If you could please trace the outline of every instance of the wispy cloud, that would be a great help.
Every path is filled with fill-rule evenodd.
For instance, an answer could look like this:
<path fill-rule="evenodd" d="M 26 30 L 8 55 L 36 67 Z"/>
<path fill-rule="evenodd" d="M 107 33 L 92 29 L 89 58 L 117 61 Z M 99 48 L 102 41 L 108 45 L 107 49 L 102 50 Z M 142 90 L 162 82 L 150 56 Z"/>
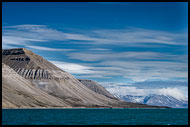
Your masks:
<path fill-rule="evenodd" d="M 65 62 L 59 61 L 49 61 L 51 62 L 57 66 L 65 71 L 67 71 L 74 74 L 92 74 L 95 72 L 89 69 L 91 69 L 91 68 L 87 66 L 85 66 L 78 64 Z"/>
<path fill-rule="evenodd" d="M 65 41 L 72 40 L 89 41 L 98 41 L 101 39 L 97 38 L 91 37 L 87 35 L 83 34 L 73 33 L 69 33 L 62 31 L 51 28 L 45 25 L 39 25 L 25 24 L 25 25 L 7 26 L 3 27 L 3 36 L 8 36 L 13 38 L 16 37 L 23 38 L 23 41 L 25 41 L 25 39 L 31 39 L 43 41 Z"/>
<path fill-rule="evenodd" d="M 91 30 L 79 32 L 70 32 L 70 33 L 50 28 L 50 27 L 44 25 L 40 25 L 24 24 L 26 25 L 7 26 L 3 27 L 3 37 L 5 38 L 2 43 L 8 43 L 6 39 L 7 38 L 11 39 L 12 38 L 17 38 L 15 37 L 22 39 L 22 42 L 33 41 L 49 41 L 53 40 L 60 41 L 65 41 L 74 40 L 81 41 L 81 42 L 77 44 L 113 44 L 111 45 L 125 44 L 130 45 L 128 46 L 139 44 L 157 44 L 178 45 L 187 45 L 187 35 L 183 33 L 171 33 L 163 31 L 145 29 L 135 28 L 120 29 L 104 30 Z M 12 40 L 13 45 L 14 44 L 18 44 L 15 39 L 14 43 Z M 10 40 L 9 43 L 10 45 Z M 72 42 L 75 43 L 77 42 Z"/>
<path fill-rule="evenodd" d="M 53 61 L 56 65 L 65 70 L 74 74 L 79 74 L 84 77 L 99 78 L 119 76 L 123 78 L 128 78 L 134 81 L 140 81 L 157 79 L 164 80 L 168 80 L 172 78 L 180 78 L 187 79 L 187 55 L 181 54 L 174 54 L 166 52 L 146 51 L 140 51 L 136 50 L 132 51 L 115 51 L 107 47 L 116 47 L 124 45 L 131 46 L 148 46 L 151 44 L 157 44 L 175 46 L 182 46 L 187 45 L 187 35 L 183 33 L 174 33 L 163 31 L 144 29 L 137 28 L 115 29 L 102 29 L 83 31 L 83 30 L 67 32 L 51 28 L 45 25 L 40 25 L 24 24 L 26 25 L 7 26 L 3 27 L 2 44 L 3 48 L 15 46 L 24 46 L 32 49 L 44 51 L 67 51 L 64 55 L 71 61 L 77 61 L 77 63 L 69 63 L 61 61 Z M 81 48 L 75 49 L 64 49 L 52 47 L 48 47 L 41 45 L 35 45 L 39 42 L 44 44 L 54 42 L 54 41 L 62 43 L 70 44 L 74 46 L 76 45 L 85 44 L 85 46 L 89 46 L 89 48 L 85 50 Z"/>
<path fill-rule="evenodd" d="M 110 51 L 112 49 L 100 48 L 92 48 L 88 50 L 97 51 Z"/>
<path fill-rule="evenodd" d="M 27 24 L 25 25 L 8 26 L 3 27 L 3 36 L 9 36 L 26 38 L 31 39 L 36 39 L 45 41 L 54 40 L 66 40 L 66 35 L 64 35 L 64 33 L 60 31 L 47 27 L 49 26 L 41 25 L 35 25 Z"/>
<path fill-rule="evenodd" d="M 25 46 L 32 49 L 40 50 L 49 51 L 65 51 L 63 52 L 68 51 L 74 51 L 76 49 L 63 49 L 55 48 L 51 48 L 39 46 Z"/>
<path fill-rule="evenodd" d="M 187 89 L 185 91 L 178 88 L 161 88 L 163 89 L 159 89 L 158 92 L 159 93 L 166 95 L 169 95 L 174 97 L 178 99 L 187 100 L 188 96 L 188 95 L 187 91 L 186 93 Z"/>
<path fill-rule="evenodd" d="M 187 64 L 178 62 L 170 62 L 150 61 L 122 61 L 124 62 L 118 61 L 106 61 L 98 63 L 91 64 L 83 63 L 77 63 L 79 64 L 65 62 L 59 61 L 50 61 L 53 63 L 64 70 L 69 72 L 73 74 L 80 74 L 80 77 L 93 78 L 97 78 L 101 79 L 106 78 L 112 78 L 116 76 L 119 76 L 123 78 L 130 79 L 134 82 L 144 81 L 149 80 L 163 80 L 167 81 L 168 80 L 172 80 L 181 78 L 182 79 L 187 80 L 188 76 L 187 69 L 188 69 Z"/>
<path fill-rule="evenodd" d="M 188 87 L 188 82 L 186 81 L 146 81 L 142 82 L 136 82 L 132 84 L 134 86 L 140 88 L 156 88 L 154 89 L 161 88 L 165 88 L 166 86 L 169 87 Z"/>
<path fill-rule="evenodd" d="M 125 78 L 129 78 L 136 82 L 140 81 L 151 80 L 170 80 L 176 78 L 182 78 L 187 79 L 188 77 L 188 67 L 187 63 L 181 62 L 176 62 L 158 61 L 105 61 L 99 64 L 102 65 L 118 67 L 121 67 L 120 73 L 122 73 Z"/>
<path fill-rule="evenodd" d="M 90 66 L 79 64 L 67 62 L 59 61 L 54 61 L 50 60 L 50 62 L 51 62 L 57 66 L 65 71 L 69 72 L 73 74 L 81 74 L 80 78 L 81 77 L 96 78 L 110 78 L 110 76 L 122 75 L 117 72 L 114 72 L 112 71 L 119 68 L 110 67 L 106 68 L 107 67 L 96 67 Z"/>
<path fill-rule="evenodd" d="M 183 60 L 187 58 L 187 54 L 186 56 L 178 55 L 176 55 L 164 53 L 155 52 L 145 51 L 142 52 L 138 51 L 119 52 L 97 52 L 91 52 L 87 51 L 89 52 L 76 52 L 67 54 L 68 57 L 72 59 L 75 59 L 85 61 L 95 61 L 106 60 L 127 59 L 128 61 L 131 60 L 148 60 L 152 59 L 159 60 Z"/>
<path fill-rule="evenodd" d="M 154 30 L 135 28 L 127 28 L 129 29 L 117 30 L 96 30 L 92 32 L 96 33 L 99 37 L 102 37 L 106 39 L 107 41 L 101 43 L 111 43 L 115 44 L 122 43 L 126 44 L 143 43 L 151 43 L 155 44 L 157 43 L 161 44 L 176 45 L 185 45 L 187 40 L 187 35 L 182 34 L 178 33 L 171 33 L 163 31 Z"/>
<path fill-rule="evenodd" d="M 4 36 L 3 34 L 2 39 L 2 47 L 5 48 L 6 48 L 12 45 L 24 46 L 29 44 L 31 42 L 42 42 L 43 40 L 28 38 L 27 38 L 16 36 Z"/>

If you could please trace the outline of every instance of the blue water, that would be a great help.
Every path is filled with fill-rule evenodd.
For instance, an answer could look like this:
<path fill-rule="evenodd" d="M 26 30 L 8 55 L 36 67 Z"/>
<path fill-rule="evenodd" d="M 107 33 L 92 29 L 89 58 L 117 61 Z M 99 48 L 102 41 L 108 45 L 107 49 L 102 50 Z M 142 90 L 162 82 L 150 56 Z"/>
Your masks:
<path fill-rule="evenodd" d="M 188 109 L 3 109 L 2 112 L 2 124 L 5 125 L 188 125 Z"/>

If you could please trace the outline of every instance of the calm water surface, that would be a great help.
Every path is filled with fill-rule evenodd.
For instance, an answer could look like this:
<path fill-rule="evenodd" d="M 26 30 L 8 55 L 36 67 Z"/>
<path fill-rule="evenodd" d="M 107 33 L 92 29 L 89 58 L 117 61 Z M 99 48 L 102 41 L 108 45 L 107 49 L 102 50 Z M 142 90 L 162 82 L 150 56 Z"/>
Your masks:
<path fill-rule="evenodd" d="M 188 109 L 3 109 L 2 112 L 2 124 L 5 125 L 60 125 L 188 125 Z"/>

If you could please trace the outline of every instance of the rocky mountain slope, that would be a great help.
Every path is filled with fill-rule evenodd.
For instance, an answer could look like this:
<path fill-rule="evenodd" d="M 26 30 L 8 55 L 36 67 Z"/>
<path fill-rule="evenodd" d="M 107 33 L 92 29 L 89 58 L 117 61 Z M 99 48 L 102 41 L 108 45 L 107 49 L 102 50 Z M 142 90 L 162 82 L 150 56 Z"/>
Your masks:
<path fill-rule="evenodd" d="M 72 107 L 70 106 L 59 99 L 56 98 L 39 89 L 35 88 L 30 81 L 27 80 L 18 74 L 11 68 L 8 66 L 4 64 L 2 64 L 2 107 L 5 108 L 17 108 L 40 107 Z"/>
<path fill-rule="evenodd" d="M 42 57 L 36 54 L 29 50 L 22 48 L 18 48 L 16 49 L 12 49 L 2 50 L 2 62 L 10 67 L 18 74 L 23 77 L 21 80 L 19 76 L 16 77 L 20 79 L 11 79 L 14 81 L 9 82 L 9 84 L 6 89 L 12 89 L 12 86 L 16 85 L 17 87 L 18 83 L 13 84 L 13 82 L 16 82 L 22 80 L 27 82 L 28 86 L 33 86 L 37 89 L 41 91 L 45 94 L 54 98 L 49 99 L 52 103 L 55 97 L 57 100 L 61 100 L 62 104 L 62 107 L 69 107 L 67 106 L 76 107 L 123 107 L 127 108 L 132 107 L 150 107 L 155 108 L 157 107 L 140 104 L 130 103 L 115 99 L 110 98 L 91 90 L 70 74 L 69 73 L 62 70 L 46 60 Z M 8 92 L 4 89 L 3 96 L 7 99 L 3 99 L 8 101 L 5 102 L 12 102 L 12 95 L 9 97 L 10 92 Z M 10 79 L 8 75 L 2 79 L 5 85 L 9 80 Z M 28 94 L 26 94 L 31 92 L 32 91 L 28 89 L 28 91 L 25 91 L 25 95 L 29 95 Z M 6 105 L 4 101 L 4 107 L 7 107 L 7 103 Z M 56 106 L 50 105 L 47 106 L 50 107 L 54 107 Z M 26 83 L 20 83 L 21 86 Z M 17 102 L 17 98 L 13 98 L 15 99 Z M 13 93 L 12 94 L 15 94 L 13 89 Z M 18 89 L 20 90 L 20 86 Z M 20 106 L 19 103 L 18 106 Z"/>
<path fill-rule="evenodd" d="M 100 94 L 112 99 L 119 99 L 115 97 L 110 93 L 103 87 L 101 85 L 94 81 L 86 79 L 78 79 L 80 82 L 93 91 Z"/>

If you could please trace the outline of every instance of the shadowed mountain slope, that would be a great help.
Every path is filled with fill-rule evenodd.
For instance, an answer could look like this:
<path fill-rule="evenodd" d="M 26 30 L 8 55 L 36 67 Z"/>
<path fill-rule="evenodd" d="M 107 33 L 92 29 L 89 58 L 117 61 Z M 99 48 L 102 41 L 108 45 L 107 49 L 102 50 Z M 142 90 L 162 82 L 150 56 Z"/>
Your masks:
<path fill-rule="evenodd" d="M 115 97 L 110 93 L 103 87 L 98 83 L 94 81 L 85 79 L 78 79 L 80 82 L 93 91 L 97 93 L 105 96 L 109 98 L 118 100 L 119 99 Z"/>

